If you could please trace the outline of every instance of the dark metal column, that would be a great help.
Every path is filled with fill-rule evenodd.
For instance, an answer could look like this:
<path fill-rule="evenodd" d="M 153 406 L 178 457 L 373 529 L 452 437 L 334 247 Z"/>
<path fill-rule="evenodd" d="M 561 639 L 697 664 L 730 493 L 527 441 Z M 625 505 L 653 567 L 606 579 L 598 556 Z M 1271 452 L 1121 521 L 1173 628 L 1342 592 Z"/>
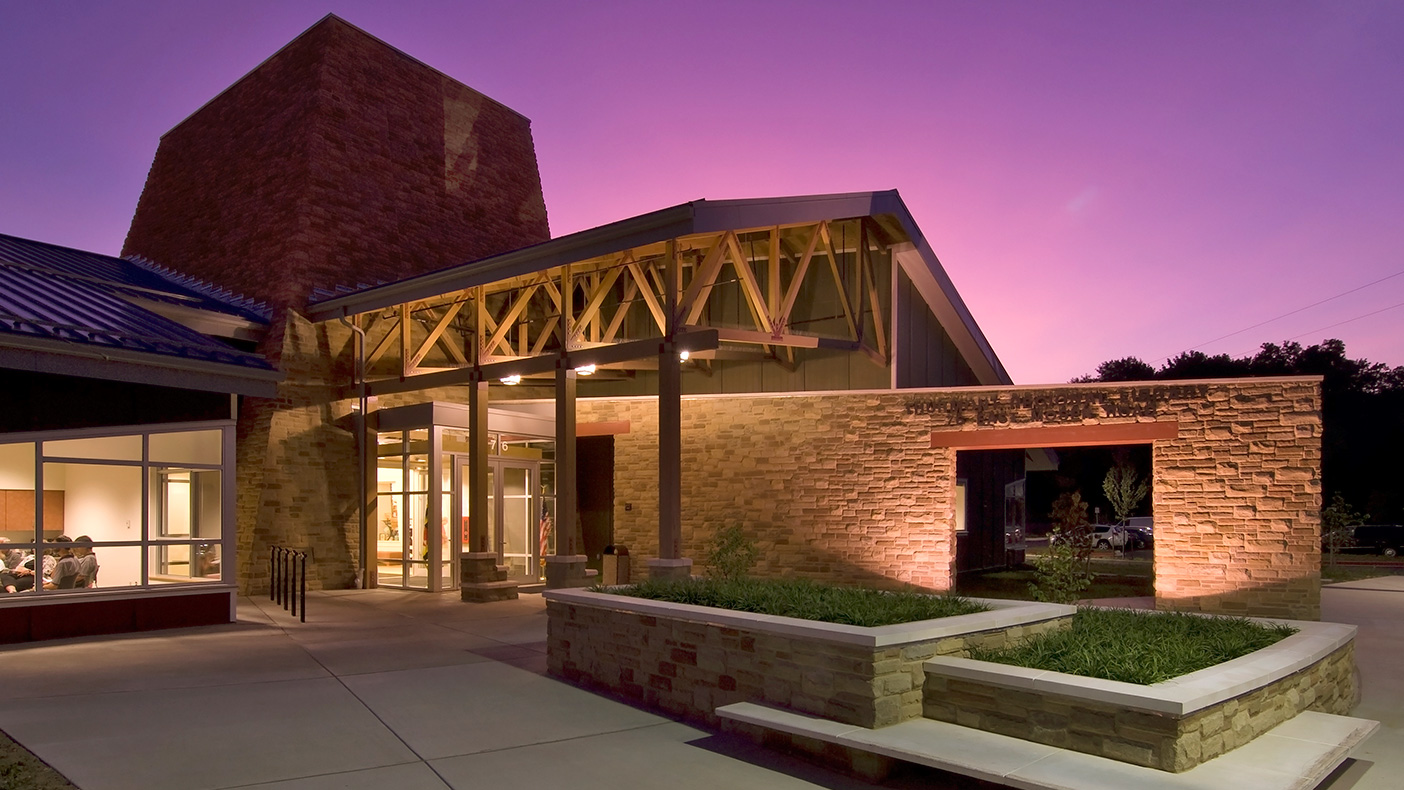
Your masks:
<path fill-rule="evenodd" d="M 469 545 L 464 551 L 477 552 L 495 552 L 497 547 L 490 544 L 491 526 L 488 522 L 489 513 L 488 468 L 489 443 L 488 438 L 488 416 L 489 394 L 487 381 L 475 381 L 470 384 L 469 411 L 471 451 L 469 465 Z"/>
<path fill-rule="evenodd" d="M 576 410 L 577 372 L 568 366 L 568 360 L 564 356 L 558 364 L 555 381 L 555 420 L 556 442 L 555 448 L 557 556 L 575 556 L 583 551 L 579 532 L 578 515 L 576 432 Z"/>
<path fill-rule="evenodd" d="M 667 245 L 667 261 L 664 274 L 665 305 L 667 323 L 664 341 L 660 344 L 658 413 L 659 459 L 659 558 L 665 560 L 680 559 L 681 541 L 681 366 L 675 341 L 678 327 L 678 291 L 680 283 L 680 268 L 675 241 Z"/>
<path fill-rule="evenodd" d="M 664 342 L 661 346 L 659 361 L 658 425 L 659 469 L 659 559 L 679 560 L 681 543 L 681 409 L 680 405 L 681 383 L 681 364 L 674 343 Z"/>

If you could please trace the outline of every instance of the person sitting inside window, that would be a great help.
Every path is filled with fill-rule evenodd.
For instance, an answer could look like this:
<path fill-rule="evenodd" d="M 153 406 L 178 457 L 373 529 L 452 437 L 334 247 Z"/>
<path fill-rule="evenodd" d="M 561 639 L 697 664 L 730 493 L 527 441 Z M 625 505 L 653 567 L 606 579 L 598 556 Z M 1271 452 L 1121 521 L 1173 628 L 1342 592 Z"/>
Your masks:
<path fill-rule="evenodd" d="M 14 568 L 0 571 L 0 587 L 8 593 L 13 593 L 26 591 L 35 587 L 36 577 L 35 573 L 36 563 L 36 555 L 31 552 L 24 552 Z M 44 583 L 47 584 L 56 564 L 56 559 L 46 553 L 43 557 L 42 570 Z M 20 553 L 17 549 L 12 551 Z"/>
<path fill-rule="evenodd" d="M 93 542 L 89 536 L 81 535 L 74 539 L 73 553 L 78 563 L 79 571 L 74 586 L 80 588 L 91 588 L 97 586 L 97 577 L 99 566 L 95 553 L 91 547 Z"/>
<path fill-rule="evenodd" d="M 70 546 L 62 545 L 57 550 L 58 558 L 50 581 L 46 581 L 43 585 L 44 589 L 71 589 L 75 587 L 79 576 L 79 563 Z M 65 535 L 61 535 L 55 540 L 62 544 L 72 544 L 72 539 Z"/>

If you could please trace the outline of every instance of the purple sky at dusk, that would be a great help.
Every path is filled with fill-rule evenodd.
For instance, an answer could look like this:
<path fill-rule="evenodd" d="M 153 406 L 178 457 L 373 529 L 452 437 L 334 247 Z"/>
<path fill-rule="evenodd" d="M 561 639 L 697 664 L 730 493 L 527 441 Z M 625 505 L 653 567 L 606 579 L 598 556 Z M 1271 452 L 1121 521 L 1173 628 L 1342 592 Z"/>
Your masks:
<path fill-rule="evenodd" d="M 1017 384 L 1066 381 L 1107 359 L 1133 355 L 1154 363 L 1185 349 L 1248 355 L 1263 341 L 1343 339 L 1351 356 L 1404 366 L 1404 3 L 1351 1 L 1001 2 L 436 2 L 42 2 L 0 1 L 0 232 L 105 253 L 118 254 L 160 135 L 330 11 L 531 118 L 553 236 L 688 201 L 897 188 Z M 1384 278 L 1382 282 L 1228 338 L 1199 345 Z"/>

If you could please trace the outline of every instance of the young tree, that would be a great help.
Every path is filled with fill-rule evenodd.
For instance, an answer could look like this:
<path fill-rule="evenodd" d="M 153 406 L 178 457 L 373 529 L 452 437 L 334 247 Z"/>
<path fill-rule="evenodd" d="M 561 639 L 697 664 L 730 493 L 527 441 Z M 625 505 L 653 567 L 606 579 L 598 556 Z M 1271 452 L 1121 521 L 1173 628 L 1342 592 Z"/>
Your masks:
<path fill-rule="evenodd" d="M 1324 551 L 1328 552 L 1333 563 L 1337 550 L 1354 545 L 1353 528 L 1366 522 L 1367 516 L 1354 510 L 1345 500 L 1341 494 L 1337 493 L 1333 497 L 1331 503 L 1323 509 L 1321 514 L 1322 524 L 1321 532 Z"/>
<path fill-rule="evenodd" d="M 1092 550 L 1091 531 L 1087 516 L 1087 506 L 1078 491 L 1061 494 L 1054 503 L 1051 515 L 1054 524 L 1050 537 L 1047 553 L 1035 560 L 1035 579 L 1030 584 L 1030 591 L 1035 600 L 1058 603 L 1074 603 L 1092 583 L 1094 576 L 1089 567 Z"/>
<path fill-rule="evenodd" d="M 1137 509 L 1149 493 L 1149 485 L 1147 481 L 1141 480 L 1137 471 L 1132 465 L 1122 462 L 1108 469 L 1102 485 L 1104 494 L 1114 510 L 1117 522 L 1124 523 Z"/>

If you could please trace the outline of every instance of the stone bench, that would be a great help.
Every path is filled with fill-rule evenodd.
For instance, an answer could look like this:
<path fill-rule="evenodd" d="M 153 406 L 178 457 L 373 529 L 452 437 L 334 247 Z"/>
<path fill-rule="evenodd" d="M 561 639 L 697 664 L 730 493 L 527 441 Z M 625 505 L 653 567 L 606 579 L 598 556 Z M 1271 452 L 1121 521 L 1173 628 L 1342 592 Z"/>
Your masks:
<path fill-rule="evenodd" d="M 917 719 L 875 730 L 751 703 L 736 703 L 716 709 L 718 718 L 764 742 L 773 743 L 776 737 L 795 739 L 793 746 L 817 755 L 816 744 L 849 753 L 849 768 L 879 782 L 893 761 L 912 763 L 1023 790 L 1217 790 L 1310 790 L 1316 787 L 1380 726 L 1377 722 L 1316 712 L 1302 713 L 1267 732 L 1249 744 L 1177 774 L 930 719 Z"/>

